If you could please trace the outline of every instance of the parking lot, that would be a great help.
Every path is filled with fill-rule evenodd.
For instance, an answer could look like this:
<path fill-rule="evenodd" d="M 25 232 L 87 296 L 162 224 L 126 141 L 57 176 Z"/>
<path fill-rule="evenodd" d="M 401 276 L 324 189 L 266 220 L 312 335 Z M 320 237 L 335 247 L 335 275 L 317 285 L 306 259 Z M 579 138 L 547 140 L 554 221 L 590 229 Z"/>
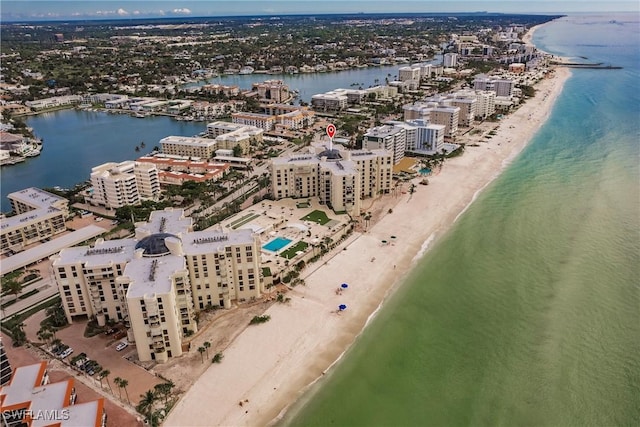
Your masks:
<path fill-rule="evenodd" d="M 125 356 L 136 352 L 134 345 L 130 345 L 121 351 L 116 351 L 116 347 L 123 339 L 116 340 L 111 336 L 102 334 L 89 338 L 84 337 L 86 322 L 77 322 L 56 332 L 56 337 L 65 344 L 73 348 L 73 353 L 65 360 L 70 361 L 74 356 L 84 353 L 91 359 L 99 363 L 103 369 L 107 369 L 111 372 L 108 378 L 116 397 L 118 397 L 118 390 L 113 381 L 117 376 L 130 382 L 127 389 L 132 404 L 136 405 L 140 399 L 140 395 L 144 393 L 163 381 L 139 366 L 126 360 Z M 40 312 L 33 316 L 26 321 L 25 331 L 30 340 L 38 341 L 37 332 L 40 327 L 40 321 L 44 319 L 44 313 Z M 126 400 L 124 391 L 122 391 L 122 398 Z M 106 388 L 106 380 L 104 383 Z"/>

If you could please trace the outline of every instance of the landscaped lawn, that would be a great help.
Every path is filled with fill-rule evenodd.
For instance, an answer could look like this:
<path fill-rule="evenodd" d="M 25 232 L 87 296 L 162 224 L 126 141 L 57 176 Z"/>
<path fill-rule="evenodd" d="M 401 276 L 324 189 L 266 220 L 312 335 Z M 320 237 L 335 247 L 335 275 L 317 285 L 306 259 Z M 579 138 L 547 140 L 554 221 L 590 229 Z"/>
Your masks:
<path fill-rule="evenodd" d="M 280 253 L 280 256 L 286 258 L 286 259 L 290 259 L 294 257 L 298 251 L 303 251 L 308 247 L 307 243 L 303 241 L 299 241 L 294 245 L 286 250 Z"/>
<path fill-rule="evenodd" d="M 311 221 L 318 224 L 323 225 L 329 222 L 330 220 L 325 212 L 320 210 L 315 210 L 310 213 L 302 218 L 300 220 Z"/>

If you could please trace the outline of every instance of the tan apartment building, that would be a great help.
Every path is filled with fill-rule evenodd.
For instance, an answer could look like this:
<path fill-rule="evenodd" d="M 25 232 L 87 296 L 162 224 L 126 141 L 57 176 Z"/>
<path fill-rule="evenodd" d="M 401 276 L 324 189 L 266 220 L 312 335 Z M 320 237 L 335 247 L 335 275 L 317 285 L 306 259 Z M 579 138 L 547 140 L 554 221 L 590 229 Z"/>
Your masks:
<path fill-rule="evenodd" d="M 214 138 L 218 145 L 218 149 L 225 149 L 232 150 L 238 145 L 244 153 L 248 152 L 251 146 L 261 143 L 263 139 L 263 129 L 253 126 L 242 124 L 217 121 L 207 125 L 207 131 L 209 138 Z"/>
<path fill-rule="evenodd" d="M 362 199 L 390 191 L 392 184 L 392 154 L 386 150 L 346 150 L 342 145 L 337 145 L 332 150 L 320 145 L 312 145 L 308 153 L 294 156 L 273 159 L 271 165 L 272 193 L 276 199 L 318 197 L 320 203 L 327 204 L 335 211 L 345 211 L 359 216 Z"/>
<path fill-rule="evenodd" d="M 252 86 L 253 90 L 257 91 L 259 99 L 262 102 L 284 103 L 290 99 L 291 95 L 289 88 L 282 80 L 267 80 L 260 83 L 253 83 Z"/>
<path fill-rule="evenodd" d="M 157 168 L 154 164 L 131 161 L 125 161 L 120 163 L 109 162 L 92 168 L 91 177 L 92 191 L 87 201 L 92 204 L 102 206 L 112 210 L 128 205 L 137 205 L 143 200 L 156 200 L 160 193 L 160 187 Z"/>
<path fill-rule="evenodd" d="M 31 187 L 8 195 L 15 215 L 0 219 L 0 250 L 20 250 L 24 247 L 66 231 L 65 220 L 68 215 L 68 200 L 37 188 Z"/>
<path fill-rule="evenodd" d="M 443 125 L 445 126 L 445 138 L 453 141 L 457 137 L 458 131 L 460 112 L 460 107 L 453 106 L 450 98 L 443 96 L 438 96 L 424 101 L 420 101 L 413 104 L 403 105 L 404 121 L 423 120 L 429 123 Z"/>
<path fill-rule="evenodd" d="M 238 113 L 232 113 L 232 122 L 238 124 L 253 126 L 261 129 L 264 131 L 270 131 L 275 128 L 276 121 L 276 117 L 257 113 L 240 112 Z"/>
<path fill-rule="evenodd" d="M 218 141 L 208 138 L 177 136 L 168 136 L 160 140 L 161 149 L 164 154 L 186 157 L 195 157 L 205 159 L 209 159 L 214 156 L 215 150 L 218 149 Z"/>
<path fill-rule="evenodd" d="M 86 246 L 67 248 L 51 258 L 54 272 L 67 318 L 71 322 L 76 318 L 95 317 L 100 326 L 110 320 L 122 321 L 128 329 L 128 339 L 135 343 L 141 361 L 153 360 L 161 362 L 182 355 L 182 341 L 184 337 L 197 331 L 196 312 L 211 306 L 230 308 L 233 302 L 239 303 L 256 299 L 264 292 L 261 270 L 261 256 L 259 240 L 250 230 L 194 232 L 191 219 L 184 216 L 183 210 L 168 208 L 162 211 L 154 211 L 147 222 L 137 223 L 135 238 L 106 241 L 99 239 L 93 247 Z"/>

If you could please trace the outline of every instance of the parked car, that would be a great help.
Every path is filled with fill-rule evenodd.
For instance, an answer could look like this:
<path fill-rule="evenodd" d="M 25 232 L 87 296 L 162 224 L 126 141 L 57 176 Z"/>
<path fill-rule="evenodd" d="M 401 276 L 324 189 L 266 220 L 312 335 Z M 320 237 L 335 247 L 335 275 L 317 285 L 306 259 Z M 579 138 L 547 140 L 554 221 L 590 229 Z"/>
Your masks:
<path fill-rule="evenodd" d="M 88 359 L 86 360 L 85 360 L 83 364 L 82 364 L 80 369 L 83 371 L 87 371 L 93 362 L 92 360 Z"/>
<path fill-rule="evenodd" d="M 79 368 L 86 362 L 87 358 L 87 357 L 86 353 L 82 352 L 73 358 L 71 361 L 75 366 Z"/>
<path fill-rule="evenodd" d="M 116 347 L 116 351 L 121 351 L 125 349 L 128 345 L 128 342 L 124 341 L 121 341 Z"/>
<path fill-rule="evenodd" d="M 103 369 L 101 367 L 97 362 L 93 361 L 92 362 L 86 372 L 87 372 L 88 375 L 92 376 Z"/>
<path fill-rule="evenodd" d="M 72 354 L 74 350 L 70 347 L 69 347 L 57 357 L 63 359 L 67 357 Z"/>
<path fill-rule="evenodd" d="M 58 348 L 53 351 L 53 354 L 57 356 L 58 356 L 68 349 L 69 347 L 68 345 L 62 344 L 58 347 Z"/>

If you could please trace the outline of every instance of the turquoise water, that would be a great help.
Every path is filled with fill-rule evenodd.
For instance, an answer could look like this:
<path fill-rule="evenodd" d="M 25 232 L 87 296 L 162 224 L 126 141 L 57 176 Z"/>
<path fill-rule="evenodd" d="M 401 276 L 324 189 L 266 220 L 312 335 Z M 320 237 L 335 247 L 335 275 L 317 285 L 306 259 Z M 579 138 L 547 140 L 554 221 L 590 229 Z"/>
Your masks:
<path fill-rule="evenodd" d="M 269 251 L 276 252 L 280 250 L 292 242 L 292 240 L 285 238 L 281 237 L 277 237 L 266 244 L 262 246 L 262 248 Z"/>
<path fill-rule="evenodd" d="M 640 418 L 640 25 L 636 16 L 585 16 L 564 18 L 540 29 L 533 40 L 539 47 L 562 55 L 585 56 L 591 61 L 624 66 L 622 70 L 574 70 L 547 123 L 513 164 L 484 191 L 448 234 L 423 258 L 402 287 L 390 299 L 339 364 L 289 411 L 282 424 L 296 426 L 466 426 L 637 426 Z"/>

